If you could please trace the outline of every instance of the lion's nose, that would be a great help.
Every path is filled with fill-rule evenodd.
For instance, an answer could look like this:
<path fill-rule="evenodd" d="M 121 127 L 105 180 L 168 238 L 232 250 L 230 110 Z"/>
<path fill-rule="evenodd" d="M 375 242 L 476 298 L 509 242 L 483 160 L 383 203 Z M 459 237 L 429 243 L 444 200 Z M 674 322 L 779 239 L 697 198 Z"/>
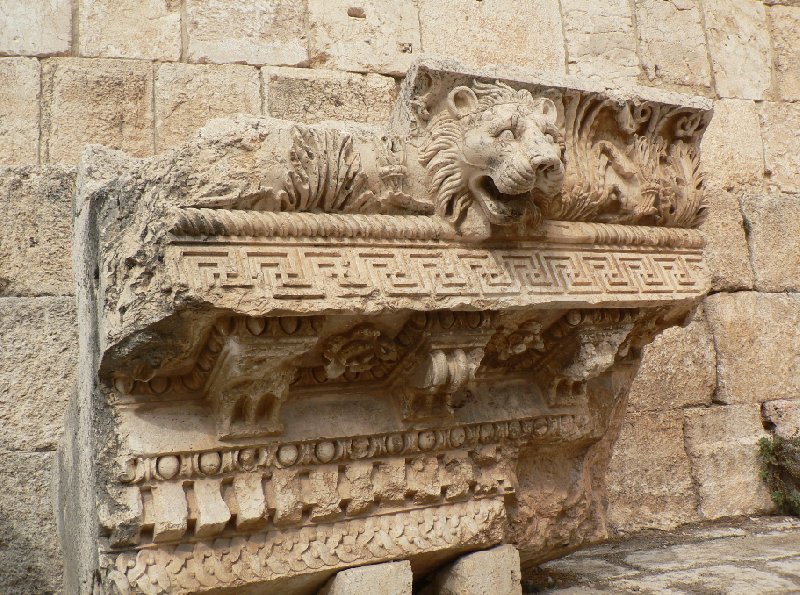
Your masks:
<path fill-rule="evenodd" d="M 531 163 L 534 167 L 547 174 L 558 172 L 564 168 L 561 161 L 556 155 L 545 155 L 539 154 L 531 156 Z"/>

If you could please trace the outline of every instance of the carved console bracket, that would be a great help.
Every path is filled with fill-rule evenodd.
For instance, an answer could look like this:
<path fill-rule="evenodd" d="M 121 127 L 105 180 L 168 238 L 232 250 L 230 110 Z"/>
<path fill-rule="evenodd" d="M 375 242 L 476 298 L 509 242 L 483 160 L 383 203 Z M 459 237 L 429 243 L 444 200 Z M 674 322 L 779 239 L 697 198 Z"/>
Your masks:
<path fill-rule="evenodd" d="M 465 551 L 514 542 L 527 565 L 568 547 L 603 536 L 603 474 L 642 347 L 665 327 L 680 323 L 710 287 L 697 226 L 706 211 L 697 147 L 711 114 L 708 100 L 647 89 L 619 91 L 567 81 L 545 81 L 517 71 L 472 71 L 448 62 L 422 61 L 409 70 L 391 121 L 379 126 L 340 122 L 312 125 L 249 116 L 212 122 L 196 139 L 172 152 L 141 161 L 97 146 L 86 151 L 79 170 L 74 249 L 81 333 L 80 379 L 61 456 L 61 513 L 70 593 L 315 592 L 333 572 L 351 566 L 408 558 L 419 577 Z"/>

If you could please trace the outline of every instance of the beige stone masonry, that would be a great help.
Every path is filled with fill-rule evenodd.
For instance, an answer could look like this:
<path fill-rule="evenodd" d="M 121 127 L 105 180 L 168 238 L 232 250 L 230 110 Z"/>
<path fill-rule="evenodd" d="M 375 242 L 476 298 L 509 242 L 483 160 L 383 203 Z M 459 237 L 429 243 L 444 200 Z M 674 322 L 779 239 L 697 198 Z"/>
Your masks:
<path fill-rule="evenodd" d="M 43 163 L 76 163 L 86 144 L 97 143 L 126 151 L 139 157 L 153 153 L 153 115 L 152 111 L 153 67 L 149 62 L 103 59 L 56 58 L 45 61 L 42 67 L 42 79 L 43 94 L 41 159 Z"/>
<path fill-rule="evenodd" d="M 79 54 L 84 57 L 130 58 L 171 61 L 177 61 L 181 55 L 181 0 L 79 0 Z"/>
<path fill-rule="evenodd" d="M 374 593 L 384 595 L 412 595 L 412 579 L 411 564 L 407 561 L 399 561 L 367 566 L 345 570 L 338 573 L 319 591 L 318 595 L 364 595 Z"/>
<path fill-rule="evenodd" d="M 66 295 L 74 293 L 71 262 L 72 216 L 71 209 L 75 186 L 75 172 L 73 168 L 61 166 L 48 166 L 42 167 L 29 166 L 0 168 L 0 228 L 5 231 L 0 237 L 0 296 Z"/>
<path fill-rule="evenodd" d="M 71 0 L 0 0 L 0 55 L 42 56 L 63 55 L 70 53 L 72 39 L 72 7 Z"/>
<path fill-rule="evenodd" d="M 710 206 L 709 215 L 701 226 L 706 238 L 704 253 L 712 276 L 712 288 L 716 291 L 731 291 L 754 288 L 754 275 L 751 262 L 746 231 L 739 199 L 734 193 L 720 190 L 710 190 L 707 194 Z"/>
<path fill-rule="evenodd" d="M 630 390 L 628 404 L 629 411 L 639 412 L 652 411 L 664 411 L 694 405 L 710 405 L 716 382 L 716 360 L 712 336 L 701 307 L 686 326 L 667 329 L 643 349 L 642 363 Z"/>
<path fill-rule="evenodd" d="M 563 72 L 565 60 L 560 10 L 558 0 L 532 0 L 524 2 L 513 0 L 489 0 L 464 2 L 460 0 L 420 0 L 419 4 L 422 45 L 425 53 L 450 58 L 456 57 L 459 61 L 476 66 L 493 65 L 518 66 L 533 70 Z"/>
<path fill-rule="evenodd" d="M 774 72 L 777 82 L 779 97 L 785 100 L 800 100 L 800 46 L 797 42 L 798 34 L 800 30 L 800 3 L 793 6 L 773 6 L 767 9 L 768 22 L 770 27 L 774 60 Z"/>
<path fill-rule="evenodd" d="M 769 186 L 785 192 L 800 193 L 800 153 L 797 149 L 797 136 L 796 132 L 800 127 L 800 103 L 762 102 L 759 107 L 759 114 L 764 145 L 764 152 L 765 170 L 768 176 L 767 182 Z"/>
<path fill-rule="evenodd" d="M 742 187 L 760 187 L 764 176 L 764 146 L 761 132 L 758 108 L 753 101 L 722 99 L 714 102 L 714 117 L 703 139 L 701 147 L 703 164 L 706 164 L 706 184 L 713 189 L 738 190 Z"/>
<path fill-rule="evenodd" d="M 698 87 L 708 87 L 711 83 L 711 71 L 708 60 L 700 6 L 698 0 L 642 0 L 635 3 L 636 15 L 636 24 L 639 37 L 639 50 L 641 63 L 647 77 L 651 82 Z"/>
<path fill-rule="evenodd" d="M 682 409 L 673 409 L 667 411 L 629 412 L 624 419 L 619 438 L 615 446 L 608 473 L 609 524 L 613 533 L 629 533 L 646 529 L 668 530 L 688 522 L 700 520 L 697 512 L 698 498 L 695 487 L 692 482 L 690 461 L 684 446 L 684 414 Z"/>
<path fill-rule="evenodd" d="M 34 164 L 38 161 L 39 143 L 39 132 L 40 66 L 38 61 L 32 58 L 0 58 L 0 165 L 25 164 Z"/>
<path fill-rule="evenodd" d="M 309 123 L 335 119 L 344 119 L 358 122 L 375 123 L 385 121 L 389 116 L 397 94 L 396 84 L 393 79 L 375 74 L 352 74 L 328 70 L 279 68 L 263 68 L 262 73 L 265 97 L 265 112 L 272 117 Z"/>
<path fill-rule="evenodd" d="M 4 462 L 0 470 L 0 527 L 13 547 L 0 547 L 0 565 L 4 569 L 0 574 L 0 592 L 10 594 L 51 593 L 63 592 L 62 574 L 63 570 L 62 553 L 57 534 L 52 491 L 54 459 L 53 452 L 2 452 Z"/>
<path fill-rule="evenodd" d="M 718 406 L 685 410 L 686 451 L 689 455 L 692 467 L 692 475 L 700 500 L 698 510 L 703 519 L 710 519 L 739 515 L 770 512 L 773 508 L 767 488 L 760 477 L 757 442 L 767 434 L 762 427 L 760 406 L 755 404 Z"/>
<path fill-rule="evenodd" d="M 75 382 L 75 368 L 77 359 L 75 306 L 71 297 L 57 298 L 0 298 L 0 451 L 33 450 L 53 450 L 60 439 L 63 414 Z"/>
<path fill-rule="evenodd" d="M 420 595 L 462 595 L 488 593 L 495 595 L 522 595 L 520 564 L 520 554 L 513 545 L 503 545 L 485 551 L 464 555 L 452 564 L 439 571 L 429 586 L 424 589 Z"/>
<path fill-rule="evenodd" d="M 705 308 L 717 351 L 717 391 L 714 400 L 727 404 L 751 404 L 770 399 L 796 398 L 800 392 L 800 334 L 796 333 L 800 321 L 800 296 L 789 294 L 763 294 L 751 292 L 740 292 L 732 294 L 715 294 L 705 299 Z"/>
<path fill-rule="evenodd" d="M 260 75 L 257 68 L 243 65 L 203 65 L 168 63 L 159 65 L 155 77 L 155 122 L 156 148 L 158 152 L 171 148 L 186 140 L 210 120 L 239 113 L 259 114 L 261 110 Z"/>
<path fill-rule="evenodd" d="M 631 5 L 627 0 L 598 0 L 591 2 L 580 0 L 561 0 L 562 17 L 567 46 L 568 69 L 570 73 L 579 75 L 604 82 L 630 83 L 635 81 L 640 73 L 639 59 L 636 52 L 636 37 L 633 24 Z"/>
<path fill-rule="evenodd" d="M 796 400 L 776 400 L 774 401 L 767 401 L 763 403 L 761 408 L 762 418 L 767 428 L 779 436 L 788 439 L 800 435 L 800 401 Z"/>
<path fill-rule="evenodd" d="M 771 292 L 800 292 L 800 195 L 785 195 L 747 196 L 742 203 L 742 209 L 749 229 L 749 242 L 752 262 L 755 273 L 755 287 L 757 291 Z"/>
<path fill-rule="evenodd" d="M 724 98 L 764 99 L 768 97 L 771 84 L 771 51 L 765 9 L 761 2 L 749 0 L 717 0 L 703 3 L 706 32 L 717 93 Z"/>
<path fill-rule="evenodd" d="M 403 75 L 421 51 L 419 16 L 415 0 L 374 0 L 360 4 L 344 0 L 308 0 L 310 61 L 313 66 L 358 72 L 375 72 L 383 74 Z"/>
<path fill-rule="evenodd" d="M 246 2 L 230 2 L 226 0 L 185 0 L 185 24 L 187 47 L 187 57 L 190 62 L 219 63 L 244 63 L 258 65 L 275 65 L 298 66 L 308 62 L 306 0 L 253 0 Z"/>

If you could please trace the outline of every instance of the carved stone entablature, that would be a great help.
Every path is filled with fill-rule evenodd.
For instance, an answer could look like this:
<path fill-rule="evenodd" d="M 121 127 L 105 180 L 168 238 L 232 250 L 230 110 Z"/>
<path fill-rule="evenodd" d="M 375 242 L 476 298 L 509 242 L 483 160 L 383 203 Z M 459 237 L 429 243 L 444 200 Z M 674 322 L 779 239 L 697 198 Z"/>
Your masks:
<path fill-rule="evenodd" d="M 526 565 L 604 535 L 603 475 L 643 346 L 665 327 L 680 323 L 710 287 L 697 226 L 705 211 L 696 147 L 711 115 L 707 100 L 642 89 L 619 92 L 568 80 L 544 82 L 523 73 L 467 70 L 451 63 L 421 62 L 409 70 L 391 121 L 382 126 L 333 121 L 312 126 L 266 118 L 241 117 L 211 122 L 196 139 L 172 152 L 142 160 L 93 146 L 82 158 L 76 201 L 75 256 L 81 335 L 80 380 L 61 457 L 62 522 L 70 592 L 148 593 L 269 592 L 312 594 L 338 569 L 407 558 L 420 577 L 465 551 L 514 542 Z"/>

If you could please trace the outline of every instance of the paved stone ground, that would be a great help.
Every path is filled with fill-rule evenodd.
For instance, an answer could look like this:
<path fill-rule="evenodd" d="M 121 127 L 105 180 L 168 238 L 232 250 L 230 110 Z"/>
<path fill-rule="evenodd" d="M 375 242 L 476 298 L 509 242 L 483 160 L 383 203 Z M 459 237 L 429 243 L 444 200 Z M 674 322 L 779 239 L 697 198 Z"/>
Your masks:
<path fill-rule="evenodd" d="M 566 595 L 581 595 L 593 593 L 684 594 L 745 594 L 800 593 L 800 519 L 789 517 L 762 517 L 739 519 L 684 527 L 674 532 L 648 532 L 629 539 L 601 544 L 544 564 L 524 582 L 524 592 Z"/>

